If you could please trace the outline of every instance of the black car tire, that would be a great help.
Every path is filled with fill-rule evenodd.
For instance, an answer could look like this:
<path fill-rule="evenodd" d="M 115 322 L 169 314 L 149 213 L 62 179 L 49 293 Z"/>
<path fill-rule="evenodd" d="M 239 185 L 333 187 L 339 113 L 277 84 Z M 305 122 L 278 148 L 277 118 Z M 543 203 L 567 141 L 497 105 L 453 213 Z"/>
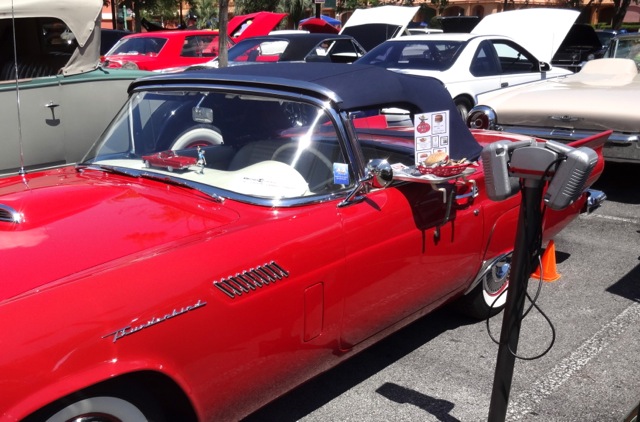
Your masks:
<path fill-rule="evenodd" d="M 454 100 L 455 105 L 458 112 L 465 123 L 469 112 L 473 106 L 473 105 L 467 98 L 463 97 L 456 97 Z"/>

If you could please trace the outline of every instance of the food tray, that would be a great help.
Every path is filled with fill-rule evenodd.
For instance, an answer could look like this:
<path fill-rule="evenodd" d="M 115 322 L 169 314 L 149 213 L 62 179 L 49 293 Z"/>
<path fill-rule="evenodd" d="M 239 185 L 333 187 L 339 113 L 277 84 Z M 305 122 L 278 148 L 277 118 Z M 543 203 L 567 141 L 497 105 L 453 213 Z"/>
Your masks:
<path fill-rule="evenodd" d="M 392 166 L 394 173 L 393 178 L 397 180 L 426 183 L 437 184 L 445 182 L 449 180 L 454 180 L 459 178 L 463 178 L 475 172 L 476 170 L 475 166 L 464 165 L 466 166 L 460 173 L 447 176 L 441 176 L 431 173 L 422 174 L 415 166 L 411 166 L 411 167 L 398 164 Z"/>
<path fill-rule="evenodd" d="M 448 166 L 426 167 L 426 166 L 419 165 L 415 168 L 422 174 L 432 174 L 439 177 L 449 177 L 458 175 L 463 173 L 468 167 L 471 163 L 463 163 L 465 164 L 460 164 Z"/>

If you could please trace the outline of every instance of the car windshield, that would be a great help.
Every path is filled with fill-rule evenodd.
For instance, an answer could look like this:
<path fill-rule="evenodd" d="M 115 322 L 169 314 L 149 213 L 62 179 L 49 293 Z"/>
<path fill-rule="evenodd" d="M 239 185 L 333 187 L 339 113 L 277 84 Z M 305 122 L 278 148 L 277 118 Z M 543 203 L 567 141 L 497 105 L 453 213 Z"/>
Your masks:
<path fill-rule="evenodd" d="M 167 38 L 155 37 L 133 37 L 129 38 L 122 38 L 106 55 L 154 55 L 158 54 L 167 41 Z"/>
<path fill-rule="evenodd" d="M 611 57 L 618 58 L 626 58 L 634 60 L 638 64 L 640 64 L 640 37 L 630 37 L 628 38 L 622 38 L 617 41 L 614 45 L 613 49 L 611 53 Z"/>
<path fill-rule="evenodd" d="M 216 92 L 198 90 L 194 91 L 148 91 L 135 93 L 85 159 L 83 164 L 148 176 L 172 176 L 171 180 L 194 182 L 215 188 L 218 196 L 244 196 L 273 199 L 294 198 L 332 193 L 348 188 L 354 181 L 330 113 L 317 104 L 260 95 Z"/>
<path fill-rule="evenodd" d="M 388 68 L 430 70 L 442 71 L 451 67 L 462 48 L 464 43 L 458 41 L 440 40 L 412 40 L 410 41 L 392 41 L 384 43 L 371 50 L 363 57 L 357 61 L 360 64 L 368 64 L 380 66 Z"/>
<path fill-rule="evenodd" d="M 605 48 L 607 47 L 611 39 L 616 36 L 615 32 L 611 31 L 596 31 L 596 33 L 604 49 Z"/>

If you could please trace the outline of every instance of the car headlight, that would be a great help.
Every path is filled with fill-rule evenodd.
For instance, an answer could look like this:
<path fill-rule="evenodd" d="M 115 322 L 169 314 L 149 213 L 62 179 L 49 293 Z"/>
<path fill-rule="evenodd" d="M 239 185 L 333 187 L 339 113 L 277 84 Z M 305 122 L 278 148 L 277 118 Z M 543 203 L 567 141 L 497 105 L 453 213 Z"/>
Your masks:
<path fill-rule="evenodd" d="M 495 111 L 490 107 L 482 105 L 479 105 L 472 108 L 468 114 L 467 119 L 467 126 L 472 129 L 486 129 L 497 130 L 496 124 L 497 122 L 497 117 Z"/>
<path fill-rule="evenodd" d="M 123 69 L 134 70 L 138 70 L 139 68 L 137 64 L 133 62 L 127 61 L 128 62 L 124 62 L 122 66 Z"/>

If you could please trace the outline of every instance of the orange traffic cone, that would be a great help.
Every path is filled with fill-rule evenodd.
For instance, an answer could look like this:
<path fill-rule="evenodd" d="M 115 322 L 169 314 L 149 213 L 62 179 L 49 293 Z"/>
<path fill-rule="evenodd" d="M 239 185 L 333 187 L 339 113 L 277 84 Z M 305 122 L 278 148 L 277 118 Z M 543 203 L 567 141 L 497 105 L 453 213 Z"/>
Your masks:
<path fill-rule="evenodd" d="M 557 271 L 556 262 L 556 258 L 555 245 L 553 240 L 550 240 L 547 247 L 544 252 L 541 259 L 542 273 L 542 280 L 546 282 L 553 282 L 559 279 L 561 276 Z M 540 279 L 540 265 L 536 270 L 530 277 Z"/>

